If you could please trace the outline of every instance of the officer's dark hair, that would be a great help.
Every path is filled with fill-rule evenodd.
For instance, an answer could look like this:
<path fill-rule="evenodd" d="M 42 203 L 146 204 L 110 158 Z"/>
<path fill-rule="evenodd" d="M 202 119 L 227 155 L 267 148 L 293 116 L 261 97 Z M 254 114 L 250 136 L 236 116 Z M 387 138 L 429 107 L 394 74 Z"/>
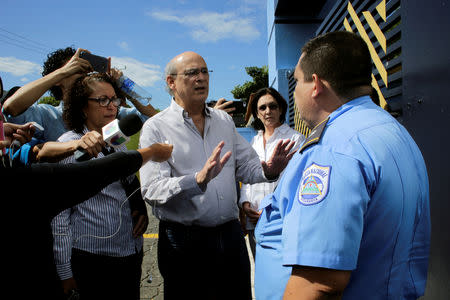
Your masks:
<path fill-rule="evenodd" d="M 117 97 L 124 99 L 123 94 L 113 79 L 107 73 L 92 73 L 76 79 L 70 91 L 69 97 L 66 101 L 63 110 L 63 119 L 68 129 L 73 130 L 78 133 L 82 133 L 85 125 L 86 117 L 83 110 L 87 105 L 89 95 L 93 93 L 92 84 L 95 82 L 104 82 L 109 83 L 113 87 Z M 117 114 L 119 111 L 120 105 L 117 109 Z"/>
<path fill-rule="evenodd" d="M 281 111 L 280 122 L 282 125 L 285 121 L 285 117 L 287 109 L 287 102 L 279 92 L 275 89 L 271 87 L 266 88 L 262 88 L 257 91 L 250 96 L 249 103 L 250 107 L 254 120 L 252 123 L 252 127 L 256 130 L 265 130 L 264 125 L 258 117 L 258 102 L 261 97 L 268 94 L 272 96 L 276 101 Z"/>
<path fill-rule="evenodd" d="M 72 47 L 68 47 L 66 48 L 62 48 L 48 54 L 47 59 L 44 63 L 43 66 L 42 76 L 45 76 L 60 68 L 66 64 L 75 53 L 77 51 Z M 63 94 L 62 89 L 58 86 L 53 86 L 50 90 L 51 95 L 58 100 L 62 100 Z"/>
<path fill-rule="evenodd" d="M 312 75 L 316 74 L 321 78 L 327 81 L 338 96 L 345 97 L 356 88 L 371 85 L 372 61 L 367 45 L 363 39 L 354 33 L 343 31 L 337 31 L 324 34 L 314 38 L 307 42 L 302 49 L 303 56 L 300 62 L 300 67 L 304 75 L 304 81 L 308 82 L 312 81 Z"/>

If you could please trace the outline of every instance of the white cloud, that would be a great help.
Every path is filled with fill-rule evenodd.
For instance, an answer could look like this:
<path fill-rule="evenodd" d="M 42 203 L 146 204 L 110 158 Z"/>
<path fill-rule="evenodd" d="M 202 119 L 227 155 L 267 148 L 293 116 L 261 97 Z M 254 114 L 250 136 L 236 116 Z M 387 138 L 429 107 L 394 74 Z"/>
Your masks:
<path fill-rule="evenodd" d="M 118 42 L 118 46 L 123 50 L 127 51 L 131 49 L 130 48 L 127 42 L 123 41 L 122 42 Z"/>
<path fill-rule="evenodd" d="M 265 18 L 266 13 L 266 7 L 267 1 L 261 0 L 227 0 L 225 3 L 226 6 L 231 8 L 229 10 L 237 13 L 240 15 L 250 15 L 255 18 Z"/>
<path fill-rule="evenodd" d="M 0 71 L 11 73 L 15 76 L 22 76 L 30 74 L 39 74 L 42 70 L 41 66 L 35 63 L 28 61 L 18 59 L 14 57 L 0 57 Z"/>
<path fill-rule="evenodd" d="M 133 58 L 127 57 L 111 57 L 111 65 L 116 68 L 120 70 L 127 76 L 141 86 L 146 87 L 154 86 L 157 81 L 162 80 L 162 76 L 161 67 L 158 65 L 149 64 L 141 62 Z"/>
<path fill-rule="evenodd" d="M 196 40 L 202 42 L 215 42 L 224 39 L 237 39 L 241 41 L 252 41 L 258 38 L 261 34 L 254 24 L 253 18 L 243 17 L 231 12 L 227 13 L 206 12 L 198 14 L 177 14 L 166 12 L 153 12 L 148 14 L 152 17 L 158 20 L 176 22 L 191 28 L 191 36 Z"/>

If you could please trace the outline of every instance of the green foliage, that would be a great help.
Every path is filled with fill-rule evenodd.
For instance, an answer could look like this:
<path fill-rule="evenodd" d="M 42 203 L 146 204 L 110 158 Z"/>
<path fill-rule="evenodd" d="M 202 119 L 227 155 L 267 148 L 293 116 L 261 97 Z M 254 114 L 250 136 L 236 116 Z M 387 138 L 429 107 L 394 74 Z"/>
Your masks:
<path fill-rule="evenodd" d="M 130 137 L 130 141 L 126 144 L 127 149 L 130 150 L 134 150 L 138 149 L 140 133 L 140 130 L 139 132 L 135 134 Z M 139 172 L 139 171 L 134 174 L 140 179 Z"/>
<path fill-rule="evenodd" d="M 45 96 L 40 99 L 38 103 L 41 104 L 49 104 L 53 106 L 58 106 L 60 102 L 60 100 L 56 100 L 54 97 L 50 96 Z"/>
<path fill-rule="evenodd" d="M 139 132 L 135 134 L 130 137 L 130 141 L 126 144 L 128 150 L 134 150 L 138 149 L 139 138 L 140 136 L 140 130 Z"/>
<path fill-rule="evenodd" d="M 268 87 L 268 66 L 258 67 L 255 66 L 251 67 L 246 67 L 245 69 L 248 75 L 252 77 L 252 81 L 246 81 L 244 84 L 235 86 L 231 92 L 235 99 L 240 99 L 243 101 L 247 102 L 251 94 L 255 92 L 261 88 Z"/>

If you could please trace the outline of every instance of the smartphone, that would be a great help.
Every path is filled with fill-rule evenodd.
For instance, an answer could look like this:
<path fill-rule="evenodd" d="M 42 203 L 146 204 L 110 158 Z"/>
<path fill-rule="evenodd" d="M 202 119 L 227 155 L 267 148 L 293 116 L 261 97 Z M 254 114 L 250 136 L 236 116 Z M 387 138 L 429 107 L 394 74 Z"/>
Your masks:
<path fill-rule="evenodd" d="M 246 103 L 242 101 L 234 101 L 228 107 L 233 107 L 236 109 L 230 113 L 237 114 L 245 114 L 246 112 Z"/>
<path fill-rule="evenodd" d="M 33 122 L 30 123 L 36 128 L 36 130 L 40 131 L 44 131 L 44 128 L 38 123 L 33 121 Z"/>
<path fill-rule="evenodd" d="M 86 52 L 81 52 L 80 54 L 80 58 L 82 58 L 88 61 L 89 61 L 92 66 L 94 71 L 102 73 L 108 72 L 109 70 L 109 62 L 108 58 L 96 55 Z"/>
<path fill-rule="evenodd" d="M 232 103 L 225 108 L 230 108 L 234 107 L 236 109 L 233 111 L 229 113 L 233 114 L 245 114 L 246 112 L 246 103 L 242 101 L 240 101 L 234 100 L 233 103 Z M 207 103 L 208 108 L 209 107 L 213 107 L 216 105 L 217 101 L 214 100 Z"/>

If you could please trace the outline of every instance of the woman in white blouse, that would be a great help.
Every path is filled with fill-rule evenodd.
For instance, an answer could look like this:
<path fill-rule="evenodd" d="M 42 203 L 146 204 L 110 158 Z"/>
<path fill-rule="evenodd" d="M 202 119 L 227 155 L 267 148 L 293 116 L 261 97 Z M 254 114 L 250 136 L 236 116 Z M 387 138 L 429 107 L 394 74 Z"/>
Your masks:
<path fill-rule="evenodd" d="M 260 160 L 265 161 L 270 158 L 277 143 L 282 139 L 289 139 L 296 143 L 293 149 L 297 149 L 300 144 L 305 140 L 304 136 L 284 123 L 287 109 L 287 104 L 285 100 L 278 91 L 272 88 L 262 88 L 255 93 L 250 97 L 247 114 L 251 113 L 254 120 L 252 124 L 253 128 L 258 131 L 257 135 L 253 137 L 251 144 L 259 156 Z M 265 196 L 273 191 L 278 182 L 265 182 L 254 184 L 243 184 L 241 190 L 241 194 L 239 202 L 246 216 L 246 227 L 249 237 L 250 246 L 254 257 L 255 255 L 255 245 L 254 229 L 260 214 L 258 207 L 261 201 Z"/>

